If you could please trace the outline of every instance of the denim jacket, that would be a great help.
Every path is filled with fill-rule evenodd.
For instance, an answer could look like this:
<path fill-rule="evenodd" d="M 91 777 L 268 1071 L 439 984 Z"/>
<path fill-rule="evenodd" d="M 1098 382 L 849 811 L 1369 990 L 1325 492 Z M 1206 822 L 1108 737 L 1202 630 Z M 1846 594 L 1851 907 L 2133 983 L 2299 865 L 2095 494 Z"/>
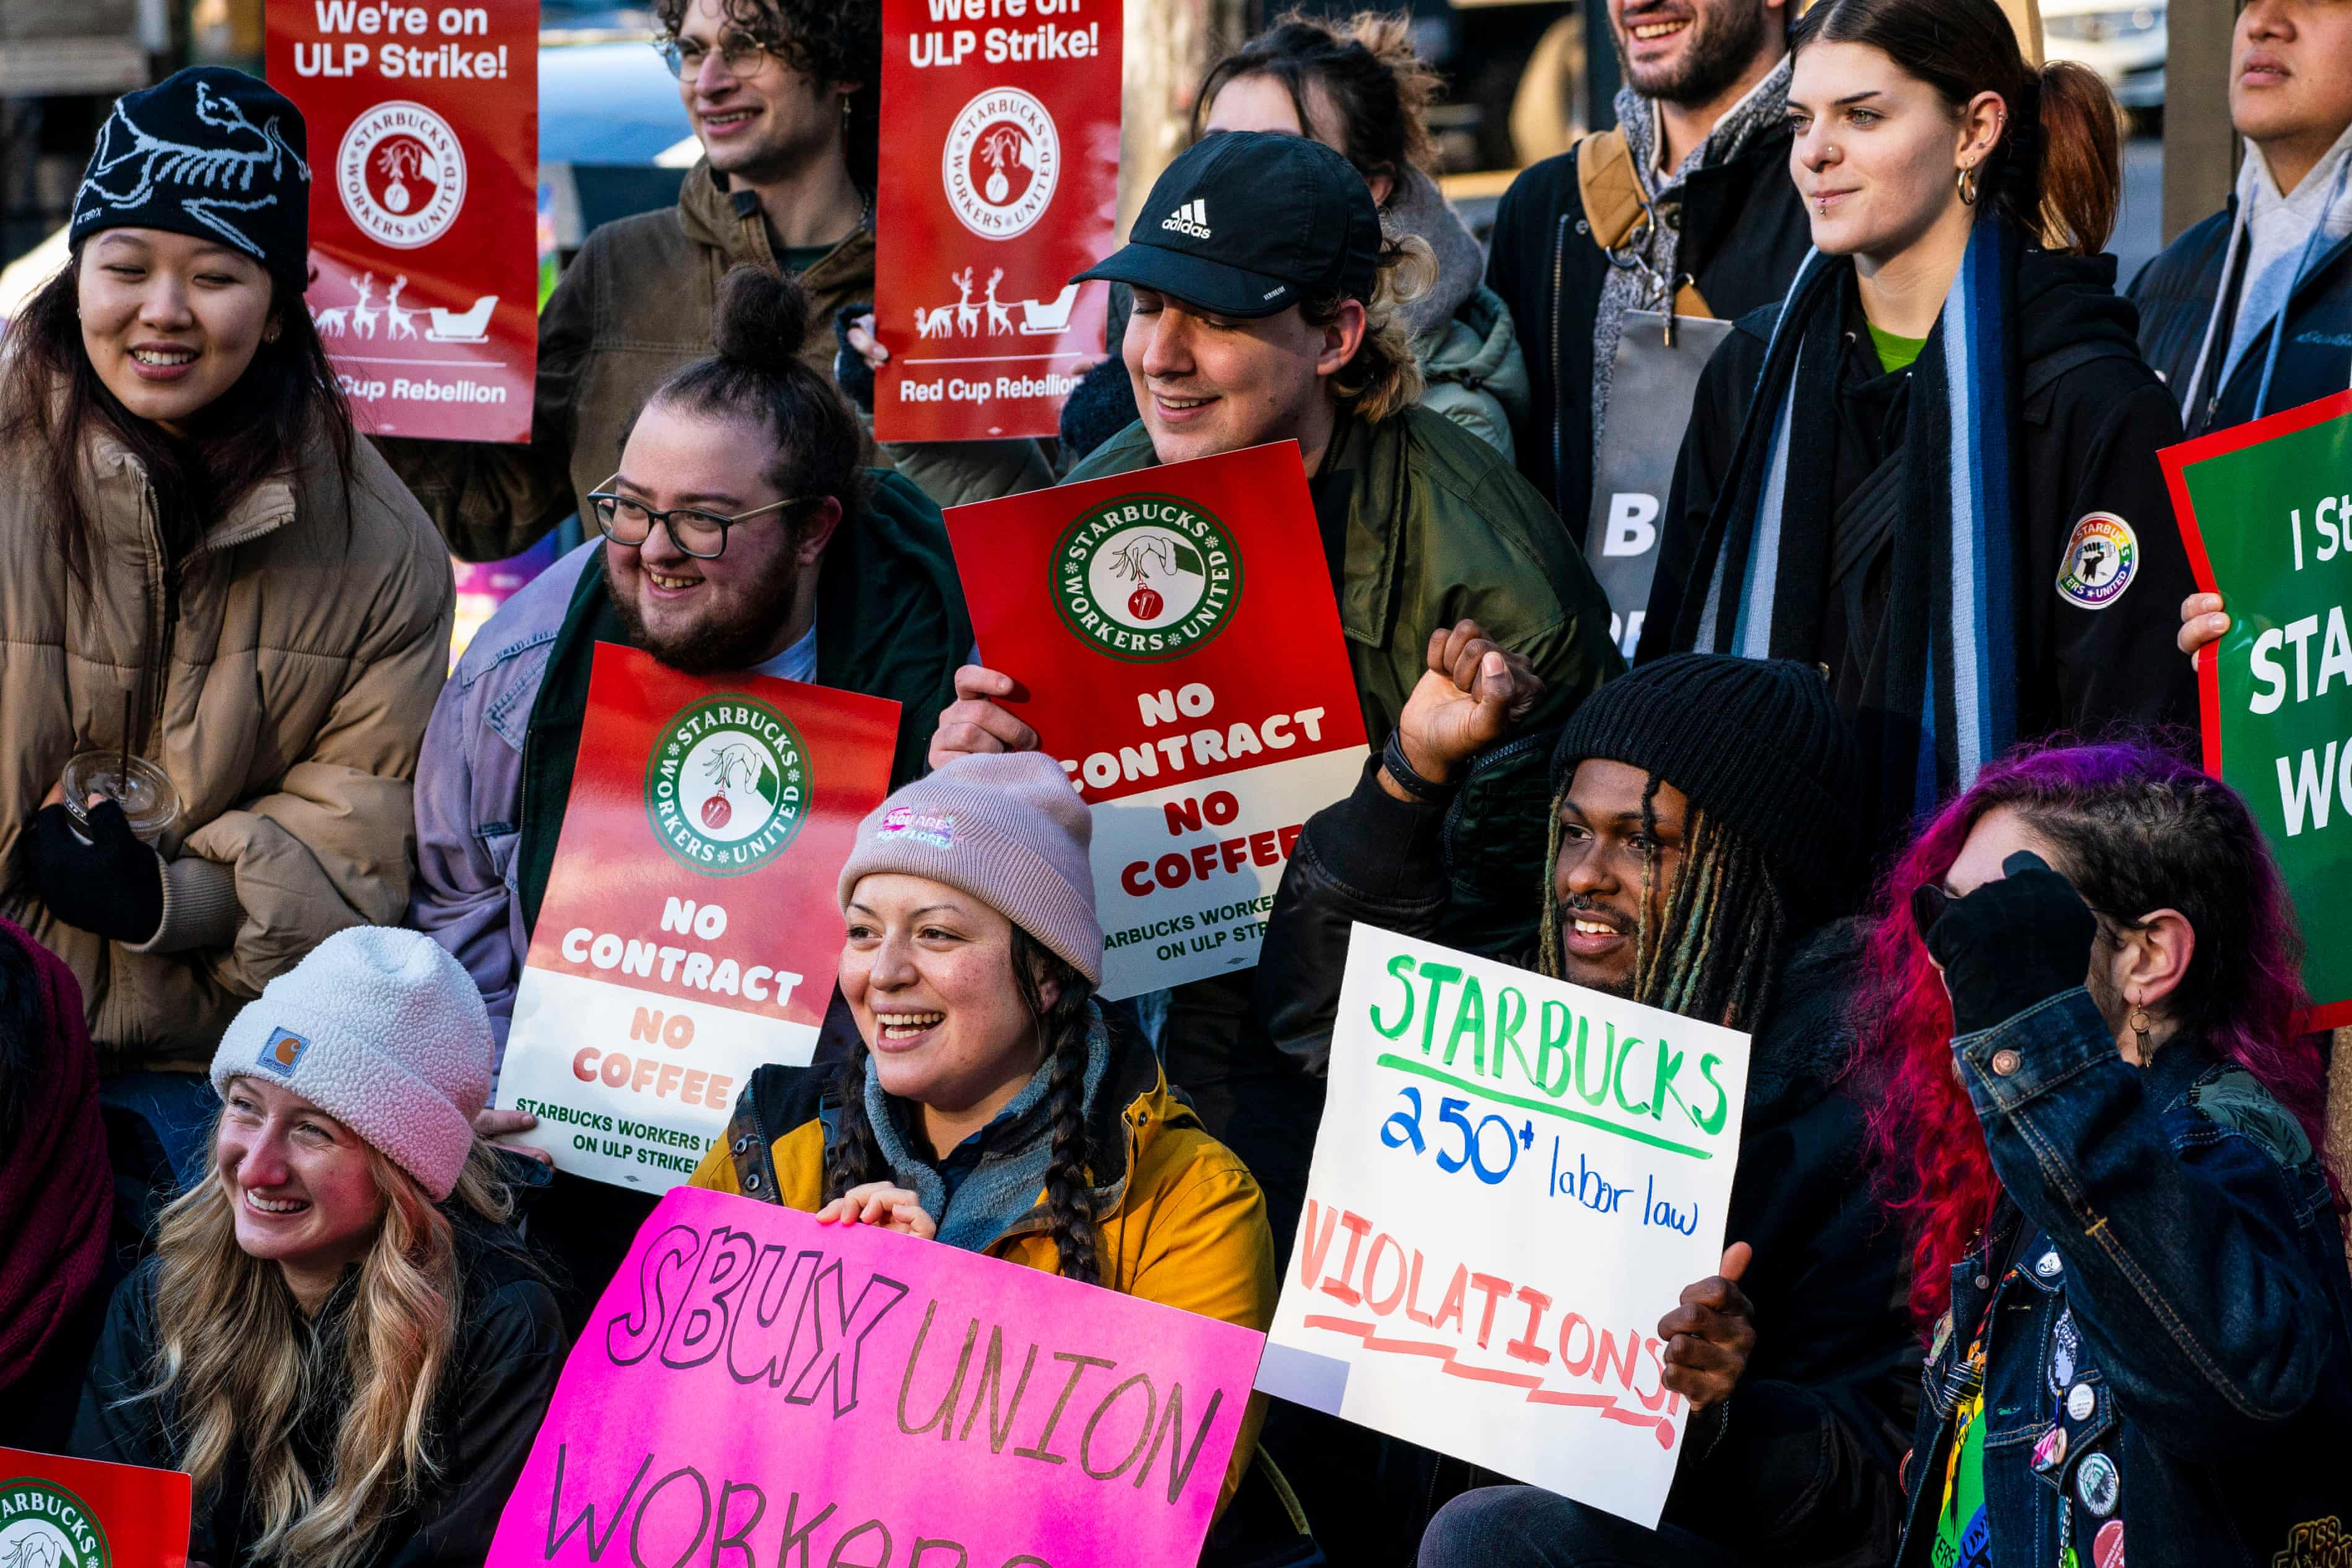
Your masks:
<path fill-rule="evenodd" d="M 2141 1071 L 2125 1061 L 2087 992 L 2078 988 L 1952 1043 L 1959 1073 L 1979 1114 L 2005 1197 L 1985 1245 L 1952 1270 L 1952 1304 L 1928 1354 L 1916 1445 L 1909 1458 L 1903 1566 L 1930 1563 L 1969 1341 L 1986 1324 L 1984 1487 L 1990 1552 L 1961 1553 L 1962 1563 L 2057 1568 L 2069 1546 L 2082 1568 L 2138 1564 L 2317 1568 L 2352 1554 L 2352 1288 L 2327 1182 L 2299 1126 L 2251 1077 L 2193 1040 L 2170 1042 Z"/>

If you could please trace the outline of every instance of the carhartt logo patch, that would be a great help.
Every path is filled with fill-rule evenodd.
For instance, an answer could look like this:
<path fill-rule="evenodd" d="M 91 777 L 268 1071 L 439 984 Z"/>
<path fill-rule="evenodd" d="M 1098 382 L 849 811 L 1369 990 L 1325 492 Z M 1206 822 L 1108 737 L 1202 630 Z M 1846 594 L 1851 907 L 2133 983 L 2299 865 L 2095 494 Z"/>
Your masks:
<path fill-rule="evenodd" d="M 280 1076 L 290 1078 L 302 1054 L 309 1049 L 310 1040 L 282 1027 L 273 1030 L 258 1054 L 257 1061 L 260 1066 Z"/>
<path fill-rule="evenodd" d="M 1213 238 L 1203 198 L 1194 198 L 1185 203 L 1160 222 L 1162 229 L 1202 239 Z"/>

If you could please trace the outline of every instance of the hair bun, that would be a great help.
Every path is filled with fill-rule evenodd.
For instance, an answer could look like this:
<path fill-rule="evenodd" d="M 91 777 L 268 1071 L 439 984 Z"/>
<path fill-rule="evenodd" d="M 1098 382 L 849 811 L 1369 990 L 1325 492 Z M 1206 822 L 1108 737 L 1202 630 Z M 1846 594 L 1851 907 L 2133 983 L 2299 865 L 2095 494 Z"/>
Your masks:
<path fill-rule="evenodd" d="M 719 283 L 712 328 L 716 354 L 722 360 L 773 375 L 798 362 L 808 334 L 814 306 L 810 293 L 797 278 L 746 264 L 732 268 Z"/>

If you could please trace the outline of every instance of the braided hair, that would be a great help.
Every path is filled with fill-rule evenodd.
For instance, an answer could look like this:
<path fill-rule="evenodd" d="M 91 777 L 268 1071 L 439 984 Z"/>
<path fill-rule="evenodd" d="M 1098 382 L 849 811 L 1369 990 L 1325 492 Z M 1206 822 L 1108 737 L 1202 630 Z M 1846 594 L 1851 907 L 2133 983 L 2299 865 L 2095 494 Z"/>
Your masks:
<path fill-rule="evenodd" d="M 1752 1030 L 1769 1008 L 1784 956 L 1797 931 L 1790 906 L 1758 844 L 1719 818 L 1694 805 L 1685 817 L 1683 863 L 1662 918 L 1652 919 L 1657 869 L 1655 799 L 1664 780 L 1651 774 L 1642 800 L 1645 842 L 1632 1001 L 1737 1030 Z M 1549 852 L 1545 859 L 1547 915 L 1540 936 L 1540 971 L 1557 979 L 1562 971 L 1556 876 L 1566 785 L 1552 803 Z"/>
<path fill-rule="evenodd" d="M 1090 1179 L 1094 1152 L 1087 1118 L 1086 1081 L 1093 1021 L 1093 988 L 1082 974 L 1017 925 L 1011 943 L 1013 979 L 1032 1019 L 1042 1059 L 1050 1068 L 1046 1098 L 1051 1141 L 1044 1205 L 1061 1276 L 1094 1285 L 1103 1283 L 1097 1217 L 1093 1212 Z M 840 1070 L 835 1085 L 841 1113 L 825 1148 L 824 1195 L 830 1201 L 857 1186 L 893 1176 L 866 1113 L 865 1086 L 870 1051 L 861 1039 Z M 1048 986 L 1055 988 L 1052 1002 L 1045 1000 Z"/>

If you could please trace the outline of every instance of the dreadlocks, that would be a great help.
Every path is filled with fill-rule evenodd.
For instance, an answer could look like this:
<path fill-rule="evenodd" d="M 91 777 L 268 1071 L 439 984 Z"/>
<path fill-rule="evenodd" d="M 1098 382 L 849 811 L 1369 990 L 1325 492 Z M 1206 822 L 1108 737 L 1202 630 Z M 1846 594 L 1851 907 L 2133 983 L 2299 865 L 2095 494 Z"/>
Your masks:
<path fill-rule="evenodd" d="M 1662 918 L 1652 920 L 1658 866 L 1655 800 L 1663 780 L 1653 772 L 1643 795 L 1643 821 L 1646 841 L 1632 999 L 1643 1005 L 1748 1031 L 1770 1007 L 1773 985 L 1792 934 L 1790 912 L 1757 844 L 1719 818 L 1694 805 L 1686 814 L 1682 864 Z M 1547 916 L 1541 931 L 1541 972 L 1557 979 L 1562 973 L 1559 931 L 1563 912 L 1558 901 L 1556 877 L 1566 785 L 1552 802 L 1549 849 L 1545 861 Z"/>

